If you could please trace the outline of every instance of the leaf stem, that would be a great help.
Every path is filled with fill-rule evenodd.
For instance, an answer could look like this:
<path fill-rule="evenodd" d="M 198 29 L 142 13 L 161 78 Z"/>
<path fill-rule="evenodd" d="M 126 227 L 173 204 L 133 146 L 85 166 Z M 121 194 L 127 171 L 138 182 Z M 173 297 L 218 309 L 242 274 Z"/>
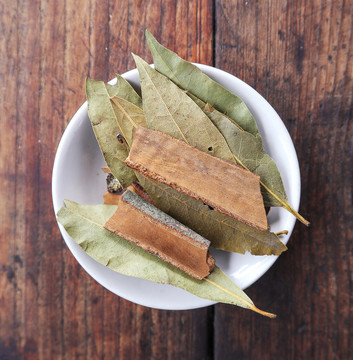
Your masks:
<path fill-rule="evenodd" d="M 266 312 L 257 308 L 254 304 L 250 309 L 254 311 L 255 312 L 267 317 L 272 318 L 276 318 L 277 316 L 277 315 L 272 313 Z"/>
<path fill-rule="evenodd" d="M 287 235 L 288 233 L 288 231 L 287 230 L 283 230 L 274 234 L 277 236 L 282 235 Z"/>

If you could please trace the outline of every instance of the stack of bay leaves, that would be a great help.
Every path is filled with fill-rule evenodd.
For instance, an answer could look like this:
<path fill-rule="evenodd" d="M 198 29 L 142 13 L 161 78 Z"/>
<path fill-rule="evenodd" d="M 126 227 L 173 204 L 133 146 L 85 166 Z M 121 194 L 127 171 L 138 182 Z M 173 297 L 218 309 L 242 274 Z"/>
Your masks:
<path fill-rule="evenodd" d="M 198 67 L 182 59 L 176 54 L 162 46 L 147 30 L 147 41 L 153 56 L 154 69 L 139 57 L 133 54 L 140 77 L 142 98 L 124 78 L 117 74 L 117 85 L 110 85 L 103 82 L 87 79 L 86 84 L 89 117 L 99 145 L 110 172 L 119 181 L 123 188 L 139 183 L 158 208 L 210 241 L 214 248 L 243 254 L 247 251 L 254 255 L 278 255 L 287 249 L 276 234 L 269 230 L 263 231 L 214 210 L 202 202 L 129 168 L 126 163 L 137 127 L 145 127 L 167 134 L 217 158 L 234 163 L 258 175 L 265 207 L 282 206 L 305 224 L 310 224 L 288 204 L 280 173 L 271 157 L 265 152 L 256 122 L 243 101 L 201 72 Z M 152 281 L 174 285 L 202 298 L 237 305 L 270 317 L 276 315 L 259 310 L 244 292 L 216 266 L 208 276 L 201 280 L 197 280 L 132 243 L 107 230 L 104 226 L 117 210 L 117 205 L 82 205 L 66 200 L 64 205 L 57 214 L 59 222 L 63 225 L 68 233 L 92 258 L 119 273 Z"/>

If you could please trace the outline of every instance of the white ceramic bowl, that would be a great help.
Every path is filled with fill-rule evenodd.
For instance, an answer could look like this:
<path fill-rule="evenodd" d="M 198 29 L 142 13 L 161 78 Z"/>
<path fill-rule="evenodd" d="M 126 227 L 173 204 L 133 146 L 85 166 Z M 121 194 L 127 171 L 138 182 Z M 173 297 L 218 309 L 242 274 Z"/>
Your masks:
<path fill-rule="evenodd" d="M 58 147 L 55 159 L 52 177 L 52 192 L 54 209 L 56 214 L 63 204 L 63 200 L 67 199 L 86 204 L 95 204 L 102 203 L 102 196 L 106 188 L 105 175 L 100 169 L 105 164 L 93 132 L 87 113 L 87 103 L 84 103 L 75 114 L 64 133 Z M 218 69 L 204 65 L 196 64 L 205 73 L 245 101 L 256 120 L 263 138 L 265 149 L 275 161 L 280 171 L 288 197 L 290 203 L 295 210 L 299 209 L 300 193 L 300 175 L 297 155 L 288 131 L 276 112 L 264 98 L 247 84 L 230 74 Z M 93 260 L 72 240 L 59 223 L 59 228 L 68 247 L 81 266 L 98 282 L 112 292 L 132 302 L 153 308 L 177 310 L 200 308 L 215 303 L 197 297 L 181 289 L 168 285 L 160 284 L 119 274 Z M 248 253 L 244 255 L 230 253 L 212 249 L 211 251 L 216 260 L 217 265 L 235 282 L 244 290 L 262 276 L 276 260 L 278 256 L 254 256 Z M 295 217 L 281 208 L 272 208 L 268 217 L 272 232 L 288 229 L 288 235 L 282 237 L 283 242 L 287 243 L 295 223 Z M 135 86 L 139 86 L 138 71 L 134 69 L 122 75 Z"/>

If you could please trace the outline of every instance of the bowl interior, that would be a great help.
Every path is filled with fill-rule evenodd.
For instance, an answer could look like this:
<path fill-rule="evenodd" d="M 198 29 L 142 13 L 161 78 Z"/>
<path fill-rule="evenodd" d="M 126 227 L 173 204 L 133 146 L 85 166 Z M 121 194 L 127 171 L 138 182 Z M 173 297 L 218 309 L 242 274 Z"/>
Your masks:
<path fill-rule="evenodd" d="M 68 199 L 85 204 L 93 204 L 102 203 L 102 196 L 106 188 L 105 175 L 101 170 L 105 163 L 98 146 L 87 113 L 87 103 L 84 103 L 74 116 L 65 131 L 60 142 L 54 163 L 52 185 L 53 202 L 55 213 L 61 208 L 64 199 Z M 221 70 L 209 66 L 197 64 L 206 74 L 243 99 L 251 111 L 256 120 L 263 138 L 265 149 L 275 161 L 280 171 L 288 197 L 289 202 L 294 209 L 298 210 L 300 197 L 300 177 L 298 161 L 294 146 L 287 130 L 277 113 L 265 99 L 252 88 L 239 79 Z M 119 274 L 98 263 L 88 256 L 68 235 L 59 223 L 60 230 L 67 245 L 81 266 L 99 283 L 114 293 L 130 301 L 149 307 L 161 309 L 193 309 L 213 304 L 213 302 L 199 298 L 181 289 Z M 232 253 L 211 249 L 211 253 L 215 257 L 217 265 L 234 281 L 243 289 L 247 288 L 264 274 L 276 260 L 277 256 L 254 256 L 248 253 L 244 255 Z M 282 237 L 283 242 L 287 243 L 295 223 L 295 217 L 281 208 L 272 208 L 268 217 L 272 232 L 288 229 L 288 235 Z M 136 87 L 140 87 L 138 73 L 136 69 L 122 75 Z"/>

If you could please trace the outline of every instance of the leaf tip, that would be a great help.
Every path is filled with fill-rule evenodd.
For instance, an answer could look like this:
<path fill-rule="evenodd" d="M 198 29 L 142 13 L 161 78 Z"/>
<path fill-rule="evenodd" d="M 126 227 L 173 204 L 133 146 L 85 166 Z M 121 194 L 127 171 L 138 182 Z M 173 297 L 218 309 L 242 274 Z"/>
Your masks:
<path fill-rule="evenodd" d="M 86 97 L 89 97 L 87 96 L 88 94 L 88 90 L 90 83 L 91 85 L 92 80 L 87 76 L 85 78 L 85 85 Z"/>
<path fill-rule="evenodd" d="M 135 62 L 136 66 L 138 66 L 138 64 L 141 59 L 139 56 L 132 52 L 131 53 L 131 54 Z"/>
<path fill-rule="evenodd" d="M 62 208 L 65 208 L 69 210 L 78 205 L 80 205 L 76 202 L 71 200 L 65 199 L 64 200 L 64 204 Z"/>
<path fill-rule="evenodd" d="M 115 74 L 117 80 L 117 84 L 122 78 L 122 76 L 118 73 Z"/>
<path fill-rule="evenodd" d="M 308 227 L 310 226 L 310 222 L 308 221 L 301 215 L 290 206 L 288 202 L 283 202 L 282 200 L 282 204 L 283 208 L 290 212 L 293 215 L 301 222 L 306 226 Z"/>
<path fill-rule="evenodd" d="M 152 52 L 151 45 L 152 47 L 152 43 L 154 43 L 154 47 L 156 44 L 160 44 L 158 42 L 151 32 L 147 29 L 146 28 L 145 34 L 148 44 L 149 47 Z"/>
<path fill-rule="evenodd" d="M 136 65 L 138 69 L 144 68 L 147 69 L 145 68 L 150 68 L 150 65 L 143 59 L 139 56 L 133 53 L 131 53 L 135 62 Z"/>
<path fill-rule="evenodd" d="M 310 222 L 304 218 L 304 217 L 294 210 L 293 210 L 292 214 L 301 222 L 306 226 L 308 227 L 310 226 Z"/>

